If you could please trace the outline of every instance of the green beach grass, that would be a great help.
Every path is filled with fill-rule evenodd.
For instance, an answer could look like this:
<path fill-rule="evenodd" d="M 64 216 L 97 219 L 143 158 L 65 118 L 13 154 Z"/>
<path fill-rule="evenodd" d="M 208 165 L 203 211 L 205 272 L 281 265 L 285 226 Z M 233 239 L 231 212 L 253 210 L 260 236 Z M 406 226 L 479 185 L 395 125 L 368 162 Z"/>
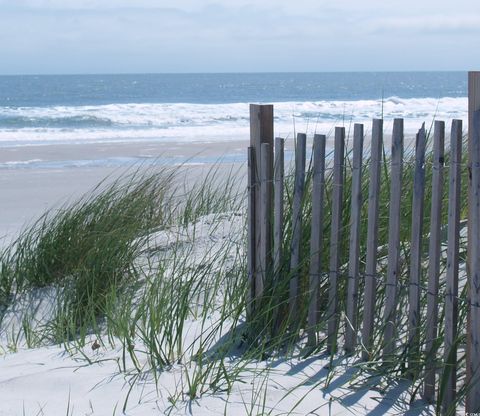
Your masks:
<path fill-rule="evenodd" d="M 178 185 L 179 169 L 135 170 L 111 182 L 105 182 L 75 203 L 47 212 L 24 231 L 0 253 L 0 328 L 6 324 L 4 319 L 9 307 L 28 293 L 49 289 L 54 293 L 51 313 L 39 321 L 34 312 L 24 315 L 20 324 L 8 330 L 9 340 L 2 350 L 14 350 L 22 343 L 29 347 L 63 343 L 68 351 L 90 359 L 81 351 L 95 339 L 106 349 L 121 348 L 122 356 L 118 363 L 119 371 L 132 377 L 132 385 L 146 373 L 156 381 L 160 373 L 180 364 L 183 369 L 181 380 L 169 397 L 173 409 L 181 401 L 195 399 L 212 392 L 228 392 L 248 374 L 255 376 L 254 394 L 245 401 L 245 414 L 264 414 L 269 371 L 254 365 L 257 361 L 295 357 L 311 357 L 324 352 L 324 340 L 313 348 L 307 347 L 305 331 L 292 331 L 290 325 L 279 317 L 285 311 L 288 294 L 293 177 L 286 175 L 284 261 L 279 280 L 268 286 L 255 319 L 245 323 L 247 283 L 246 264 L 246 194 L 243 175 L 216 165 L 198 184 L 188 189 Z M 425 327 L 421 327 L 420 353 L 415 357 L 418 367 L 413 379 L 406 366 L 408 355 L 404 342 L 407 333 L 408 279 L 409 248 L 414 161 L 412 149 L 406 149 L 404 166 L 401 228 L 402 252 L 397 331 L 398 345 L 393 359 L 385 364 L 380 360 L 384 295 L 384 287 L 379 279 L 375 308 L 376 318 L 374 339 L 370 362 L 350 361 L 351 375 L 349 382 L 353 387 L 366 386 L 387 389 L 394 379 L 410 380 L 412 402 L 419 395 L 426 358 L 424 353 Z M 385 276 L 388 232 L 389 156 L 384 151 L 379 222 L 379 277 Z M 307 299 L 311 205 L 311 170 L 309 166 L 303 207 L 302 260 L 299 273 L 303 295 Z M 339 287 L 340 309 L 345 310 L 346 279 L 351 177 L 347 162 L 342 235 L 342 279 Z M 331 171 L 327 171 L 322 269 L 328 271 L 330 201 L 332 192 Z M 424 259 L 428 253 L 429 210 L 431 199 L 431 169 L 427 168 L 424 231 Z M 465 329 L 459 328 L 459 381 L 465 380 Z M 328 282 L 324 273 L 320 287 L 323 310 L 318 332 L 325 331 Z M 335 364 L 342 356 L 331 357 L 328 377 L 313 384 L 312 388 L 327 387 L 336 371 Z M 366 159 L 362 185 L 364 202 L 362 216 L 366 218 L 368 186 L 368 163 Z M 442 224 L 447 224 L 448 171 L 446 170 Z M 438 345 L 443 339 L 443 305 L 440 301 Z M 361 253 L 365 254 L 366 224 L 363 220 L 361 234 Z M 459 302 L 459 323 L 466 320 L 466 303 Z M 307 308 L 304 300 L 300 320 L 298 327 L 305 327 Z M 359 286 L 358 316 L 362 317 L 363 285 Z M 461 239 L 461 262 L 465 263 L 466 239 Z M 426 312 L 426 290 L 422 290 L 422 317 Z M 459 391 L 458 402 L 462 402 L 466 387 Z M 442 383 L 442 362 L 438 359 L 440 379 Z M 339 329 L 339 340 L 344 332 L 343 323 Z M 445 289 L 441 279 L 440 299 Z M 468 183 L 462 178 L 463 193 Z M 365 260 L 363 254 L 360 260 L 362 270 Z M 423 265 L 423 283 L 427 279 Z M 462 221 L 467 216 L 463 206 Z M 427 167 L 433 156 L 429 153 Z"/>

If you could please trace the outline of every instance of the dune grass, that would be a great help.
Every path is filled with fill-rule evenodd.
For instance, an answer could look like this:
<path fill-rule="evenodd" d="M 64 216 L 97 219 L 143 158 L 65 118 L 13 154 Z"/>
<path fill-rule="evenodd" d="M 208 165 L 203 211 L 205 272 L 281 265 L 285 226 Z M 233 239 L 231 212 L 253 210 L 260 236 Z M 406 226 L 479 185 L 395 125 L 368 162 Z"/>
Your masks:
<path fill-rule="evenodd" d="M 167 202 L 168 175 L 144 175 L 137 171 L 107 185 L 102 185 L 76 203 L 44 214 L 32 225 L 24 230 L 20 235 L 2 254 L 2 272 L 0 280 L 5 297 L 12 296 L 12 292 L 19 293 L 28 289 L 53 285 L 63 292 L 62 301 L 59 305 L 56 324 L 59 332 L 58 341 L 75 335 L 78 328 L 93 324 L 103 308 L 108 294 L 113 288 L 120 290 L 134 280 L 133 263 L 142 247 L 142 241 L 152 229 L 165 226 L 167 222 Z"/>
<path fill-rule="evenodd" d="M 253 321 L 245 322 L 246 282 L 246 196 L 243 176 L 216 166 L 192 187 L 179 185 L 178 170 L 136 171 L 111 182 L 106 182 L 75 203 L 47 213 L 20 234 L 16 240 L 1 253 L 0 302 L 4 311 L 26 293 L 51 287 L 55 294 L 53 314 L 37 323 L 34 314 L 25 316 L 20 327 L 12 331 L 12 343 L 30 346 L 61 343 L 71 352 L 90 359 L 82 350 L 95 338 L 103 349 L 119 350 L 118 367 L 121 372 L 132 375 L 132 386 L 140 375 L 149 374 L 156 382 L 163 371 L 180 367 L 182 376 L 176 389 L 170 393 L 171 411 L 182 401 L 196 399 L 208 392 L 231 392 L 235 384 L 255 373 L 257 388 L 245 405 L 247 414 L 266 410 L 264 386 L 268 385 L 269 368 L 258 368 L 254 363 L 280 357 L 305 357 L 324 352 L 324 340 L 313 349 L 306 346 L 304 332 L 306 316 L 311 208 L 311 165 L 307 173 L 307 184 L 303 207 L 302 260 L 299 273 L 305 299 L 297 332 L 282 317 L 286 310 L 290 275 L 289 264 L 293 178 L 288 174 L 286 182 L 284 260 L 277 283 L 267 287 L 259 312 Z M 351 383 L 386 388 L 392 379 L 407 378 L 407 352 L 404 346 L 407 324 L 408 269 L 413 173 L 413 151 L 406 150 L 404 171 L 401 226 L 402 254 L 399 299 L 398 341 L 394 359 L 387 366 L 380 361 L 384 291 L 381 277 L 385 275 L 388 237 L 389 160 L 386 151 L 382 171 L 379 231 L 379 278 L 375 310 L 377 316 L 371 361 L 366 363 L 354 362 Z M 351 176 L 347 161 L 341 252 L 342 276 L 339 287 L 340 309 L 345 310 L 346 279 Z M 330 201 L 332 190 L 331 170 L 327 173 L 322 270 L 328 271 Z M 428 241 L 431 171 L 427 168 L 424 233 L 424 249 L 428 253 Z M 317 330 L 321 333 L 325 330 L 328 283 L 325 272 L 320 287 L 322 319 Z M 412 400 L 416 397 L 426 359 L 423 351 L 418 357 L 418 373 L 412 381 Z M 368 189 L 368 159 L 365 164 L 362 187 L 365 202 Z M 362 225 L 361 253 L 365 253 L 366 221 Z M 439 344 L 442 338 L 443 309 L 439 309 Z M 460 323 L 465 319 L 466 303 L 459 303 Z M 458 342 L 461 352 L 465 341 L 465 332 L 460 330 Z M 422 315 L 426 314 L 426 290 L 422 290 Z M 464 355 L 460 360 L 460 380 L 464 379 Z M 328 377 L 311 388 L 326 386 L 332 380 Z M 362 316 L 362 296 L 359 296 L 358 317 Z M 341 324 L 338 335 L 340 340 L 345 329 Z M 466 245 L 462 239 L 462 261 Z M 335 371 L 332 356 L 331 375 Z M 438 360 L 440 378 L 442 360 Z M 447 213 L 444 202 L 444 225 Z M 363 255 L 360 260 L 362 268 L 365 260 Z M 362 214 L 366 218 L 366 202 Z M 439 292 L 444 294 L 444 283 Z"/>

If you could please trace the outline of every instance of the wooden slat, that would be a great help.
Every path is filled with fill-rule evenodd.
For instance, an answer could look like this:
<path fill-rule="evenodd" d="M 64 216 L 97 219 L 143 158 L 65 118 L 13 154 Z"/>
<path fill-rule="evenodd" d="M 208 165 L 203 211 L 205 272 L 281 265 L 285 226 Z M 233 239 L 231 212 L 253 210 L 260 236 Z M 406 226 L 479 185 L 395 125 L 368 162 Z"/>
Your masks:
<path fill-rule="evenodd" d="M 383 357 L 386 362 L 395 350 L 395 328 L 397 320 L 397 290 L 400 268 L 400 229 L 402 186 L 403 156 L 403 142 L 404 136 L 403 119 L 395 119 L 393 127 L 391 159 L 391 180 L 390 193 L 389 216 L 388 255 L 387 275 L 386 279 L 385 298 L 384 321 L 385 325 L 383 341 Z"/>
<path fill-rule="evenodd" d="M 260 301 L 264 294 L 265 286 L 267 283 L 267 279 L 271 278 L 271 228 L 272 198 L 271 200 L 272 190 L 272 183 L 270 175 L 271 155 L 272 154 L 271 145 L 267 143 L 261 143 L 260 186 L 260 272 L 256 274 L 255 293 L 257 301 Z"/>
<path fill-rule="evenodd" d="M 457 336 L 458 299 L 459 245 L 460 219 L 461 161 L 462 139 L 462 120 L 453 120 L 451 131 L 451 145 L 449 191 L 448 224 L 447 237 L 448 241 L 447 256 L 445 309 L 444 360 L 445 364 L 444 369 L 447 373 L 447 380 L 443 397 L 442 406 L 444 410 L 448 409 L 455 399 L 456 391 L 456 364 L 457 358 L 455 340 Z"/>
<path fill-rule="evenodd" d="M 325 158 L 326 136 L 315 134 L 313 146 L 313 162 L 312 195 L 311 231 L 310 246 L 309 288 L 310 299 L 308 317 L 308 341 L 309 345 L 315 345 L 317 341 L 316 327 L 318 323 L 318 306 L 319 296 L 318 291 L 320 282 L 321 268 L 321 256 L 323 233 L 324 199 L 325 177 Z"/>
<path fill-rule="evenodd" d="M 284 177 L 285 173 L 284 156 L 284 151 L 285 139 L 277 137 L 275 140 L 274 187 L 274 223 L 273 261 L 274 287 L 282 283 L 282 269 L 284 261 L 283 256 L 284 222 Z M 274 305 L 273 318 L 273 336 L 277 335 L 280 327 L 284 324 L 284 320 L 286 317 L 286 305 L 281 302 L 285 299 L 278 299 Z M 278 293 L 275 290 L 274 295 Z"/>
<path fill-rule="evenodd" d="M 473 112 L 473 128 L 471 144 L 472 149 L 471 156 L 471 179 L 472 203 L 468 218 L 471 222 L 471 241 L 470 274 L 469 289 L 470 287 L 470 332 L 467 338 L 470 346 L 468 363 L 470 379 L 469 382 L 470 389 L 468 395 L 468 404 L 469 412 L 480 412 L 480 110 Z"/>
<path fill-rule="evenodd" d="M 247 293 L 247 300 L 246 305 L 247 319 L 251 320 L 254 309 L 253 301 L 255 297 L 255 273 L 256 269 L 255 262 L 256 257 L 255 252 L 256 247 L 255 240 L 256 233 L 255 232 L 255 150 L 251 145 L 248 149 L 248 245 L 247 262 L 249 286 Z"/>
<path fill-rule="evenodd" d="M 363 344 L 365 348 L 362 354 L 362 360 L 369 360 L 372 347 L 372 340 L 374 324 L 374 318 L 376 294 L 377 276 L 378 225 L 379 211 L 381 169 L 383 138 L 383 119 L 374 119 L 372 127 L 372 138 L 369 174 L 370 178 L 369 185 L 368 210 L 367 240 L 366 255 L 364 301 L 364 309 L 362 335 Z"/>
<path fill-rule="evenodd" d="M 443 185 L 445 122 L 437 120 L 434 125 L 433 157 L 432 164 L 432 184 L 430 220 L 428 271 L 427 309 L 426 324 L 426 341 L 425 350 L 426 362 L 424 388 L 423 396 L 426 401 L 432 404 L 435 398 L 436 374 L 436 355 L 437 351 L 435 344 L 438 332 L 438 292 L 440 272 L 441 248 L 441 221 L 443 194 Z"/>
<path fill-rule="evenodd" d="M 356 347 L 357 325 L 358 292 L 359 280 L 360 232 L 362 197 L 361 189 L 363 148 L 364 132 L 364 128 L 363 124 L 355 124 L 354 128 L 352 172 L 352 182 L 350 216 L 349 264 L 348 271 L 346 317 L 345 350 L 348 353 L 352 353 Z"/>
<path fill-rule="evenodd" d="M 292 229 L 291 262 L 290 261 L 291 277 L 289 291 L 289 315 L 291 326 L 294 327 L 299 325 L 299 272 L 301 249 L 302 227 L 302 203 L 304 195 L 305 181 L 306 147 L 306 134 L 298 133 L 297 138 L 295 157 L 295 176 L 293 202 L 292 216 Z"/>
<path fill-rule="evenodd" d="M 340 261 L 340 244 L 342 220 L 343 193 L 344 179 L 344 159 L 345 131 L 345 127 L 335 127 L 335 147 L 334 151 L 333 184 L 331 226 L 329 272 L 329 293 L 327 311 L 328 322 L 327 343 L 327 352 L 332 354 L 336 353 L 338 325 L 338 292 Z"/>
<path fill-rule="evenodd" d="M 421 317 L 420 316 L 420 289 L 422 281 L 422 235 L 424 215 L 425 175 L 425 161 L 426 139 L 425 125 L 423 124 L 416 137 L 415 165 L 414 172 L 412 206 L 412 219 L 410 253 L 409 284 L 409 309 L 408 332 L 408 365 L 409 375 L 413 377 L 417 373 L 419 357 L 419 329 Z"/>
<path fill-rule="evenodd" d="M 282 261 L 283 230 L 284 226 L 283 220 L 284 212 L 284 145 L 285 139 L 277 137 L 275 140 L 275 152 L 274 175 L 274 253 L 273 257 L 274 269 L 275 274 L 279 273 L 281 267 Z"/>
<path fill-rule="evenodd" d="M 469 164 L 471 170 L 473 163 L 473 148 L 475 144 L 474 129 L 474 113 L 480 109 L 480 71 L 471 71 L 468 75 L 468 92 L 469 114 L 469 123 L 468 128 L 469 138 L 468 142 Z M 466 412 L 480 412 L 480 383 L 474 383 L 472 379 L 471 366 L 467 366 L 467 384 L 472 387 L 467 394 L 466 403 Z M 472 229 L 473 225 L 471 220 L 475 214 L 475 202 L 473 199 L 473 187 L 472 180 L 470 180 L 468 191 L 469 212 L 468 235 L 473 237 L 475 234 Z M 467 352 L 467 362 L 479 362 L 480 358 L 472 356 L 478 353 L 478 339 L 475 347 L 473 337 L 467 337 L 466 354 Z M 475 270 L 472 263 L 477 260 L 473 250 L 474 239 L 469 237 L 468 242 L 468 263 L 470 266 L 470 270 Z M 470 308 L 468 313 L 467 324 L 467 333 L 471 334 L 473 329 L 472 326 L 472 309 Z M 471 275 L 469 288 L 472 287 L 473 279 Z M 477 312 L 476 321 L 480 320 L 479 312 Z M 469 290 L 469 300 L 470 298 L 470 289 Z"/>

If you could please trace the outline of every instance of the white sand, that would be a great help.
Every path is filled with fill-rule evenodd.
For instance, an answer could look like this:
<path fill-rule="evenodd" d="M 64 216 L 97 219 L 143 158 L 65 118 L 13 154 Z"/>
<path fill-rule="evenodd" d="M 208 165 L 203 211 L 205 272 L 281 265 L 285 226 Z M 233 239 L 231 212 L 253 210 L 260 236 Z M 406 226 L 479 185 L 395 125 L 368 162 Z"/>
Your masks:
<path fill-rule="evenodd" d="M 131 392 L 126 405 L 126 415 L 145 416 L 159 414 L 186 415 L 246 415 L 250 410 L 254 414 L 268 414 L 277 415 L 286 414 L 299 402 L 292 415 L 389 415 L 412 414 L 419 415 L 434 414 L 432 409 L 408 406 L 407 384 L 397 384 L 387 396 L 372 390 L 350 390 L 342 386 L 352 374 L 345 371 L 345 367 L 339 363 L 337 376 L 333 378 L 329 387 L 324 387 L 328 371 L 324 368 L 329 358 L 313 357 L 306 360 L 285 360 L 270 364 L 270 375 L 266 381 L 264 376 L 246 376 L 243 383 L 237 383 L 229 397 L 226 393 L 208 394 L 197 400 L 179 400 L 174 407 L 170 400 L 181 383 L 186 383 L 184 366 L 178 365 L 159 376 L 158 392 L 150 376 L 136 383 Z M 60 346 L 23 351 L 0 358 L 0 415 L 10 416 L 19 415 L 67 415 L 67 407 L 70 406 L 71 415 L 121 415 L 135 373 L 123 374 L 118 371 L 117 361 L 121 359 L 121 351 L 106 351 L 102 348 L 94 353 L 88 346 L 85 350 L 94 362 L 91 366 L 80 355 L 69 357 Z M 253 389 L 259 389 L 261 395 L 252 406 L 252 393 Z M 266 363 L 252 363 L 252 367 L 257 366 L 258 371 L 266 367 Z M 267 389 L 265 406 L 263 402 L 263 391 Z"/>

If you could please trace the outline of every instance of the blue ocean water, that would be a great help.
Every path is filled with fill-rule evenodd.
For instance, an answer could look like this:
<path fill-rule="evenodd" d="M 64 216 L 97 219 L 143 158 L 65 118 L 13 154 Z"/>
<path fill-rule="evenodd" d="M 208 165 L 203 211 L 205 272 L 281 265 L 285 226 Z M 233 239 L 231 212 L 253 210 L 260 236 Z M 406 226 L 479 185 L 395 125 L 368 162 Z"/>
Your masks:
<path fill-rule="evenodd" d="M 0 107 L 10 106 L 15 107 L 74 106 L 138 103 L 180 103 L 217 104 L 253 102 L 315 101 L 328 100 L 370 100 L 395 96 L 401 98 L 420 98 L 461 97 L 466 96 L 467 86 L 467 74 L 463 72 L 365 72 L 353 73 L 290 73 L 204 74 L 75 75 L 27 76 L 0 76 Z"/>
<path fill-rule="evenodd" d="M 244 74 L 171 74 L 0 76 L 0 145 L 126 141 L 142 140 L 187 141 L 200 140 L 209 141 L 248 138 L 248 102 L 266 102 L 275 103 L 276 133 L 287 136 L 296 128 L 312 131 L 330 130 L 334 124 L 356 121 L 366 122 L 373 117 L 405 117 L 412 125 L 435 118 L 464 118 L 466 113 L 467 74 L 463 72 L 374 72 L 368 73 L 276 73 Z"/>

